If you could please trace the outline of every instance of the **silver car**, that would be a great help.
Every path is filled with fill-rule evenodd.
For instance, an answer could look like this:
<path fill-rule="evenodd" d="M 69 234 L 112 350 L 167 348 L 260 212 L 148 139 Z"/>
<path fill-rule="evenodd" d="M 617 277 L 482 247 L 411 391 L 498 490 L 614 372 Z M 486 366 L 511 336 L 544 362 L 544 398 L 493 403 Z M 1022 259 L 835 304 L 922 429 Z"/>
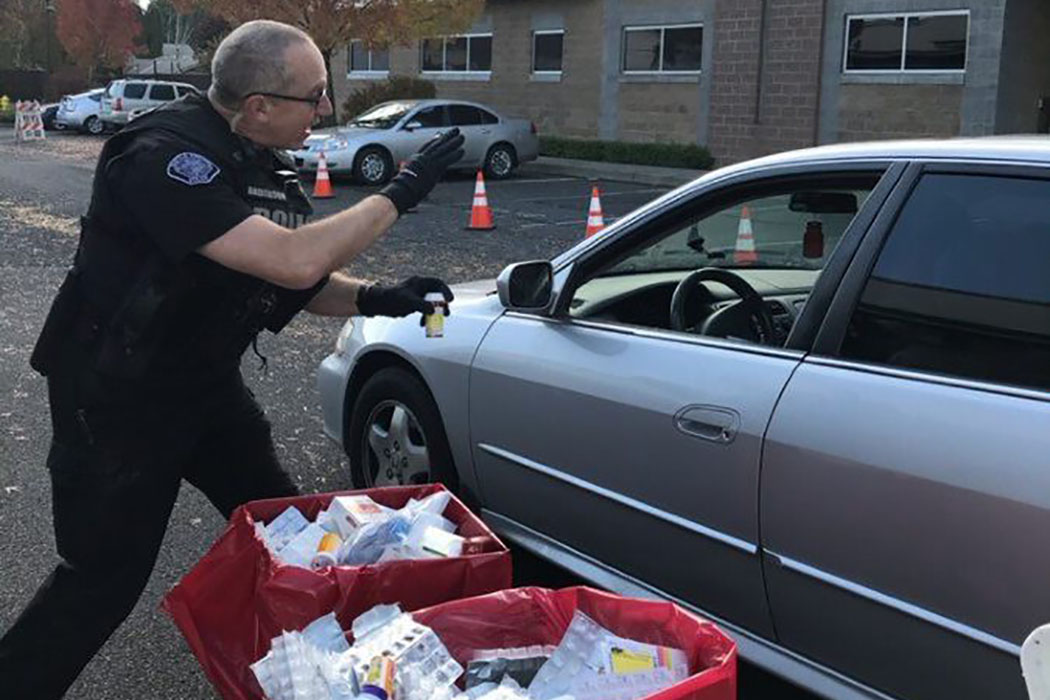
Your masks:
<path fill-rule="evenodd" d="M 104 130 L 104 125 L 100 118 L 101 101 L 104 90 L 100 88 L 62 98 L 55 119 L 55 125 L 61 128 L 77 129 L 96 135 L 101 134 Z"/>
<path fill-rule="evenodd" d="M 316 172 L 319 156 L 323 150 L 329 171 L 351 175 L 361 183 L 372 185 L 387 182 L 401 162 L 408 159 L 438 132 L 457 126 L 465 136 L 464 156 L 453 168 L 467 170 L 483 169 L 487 178 L 500 179 L 508 177 L 519 164 L 536 159 L 540 150 L 536 126 L 528 120 L 503 117 L 490 108 L 476 103 L 444 100 L 405 100 L 382 103 L 357 116 L 344 127 L 311 135 L 302 149 L 292 152 L 300 171 Z"/>
<path fill-rule="evenodd" d="M 414 319 L 352 319 L 318 374 L 326 432 L 346 449 L 356 485 L 442 480 L 459 490 L 500 534 L 610 590 L 674 599 L 716 620 L 735 636 L 744 658 L 830 698 L 1026 698 L 1017 655 L 1026 635 L 1050 617 L 1050 274 L 1050 141 L 1024 138 L 841 145 L 782 154 L 718 170 L 643 206 L 554 260 L 513 264 L 495 282 L 459 288 L 442 338 L 427 338 Z"/>

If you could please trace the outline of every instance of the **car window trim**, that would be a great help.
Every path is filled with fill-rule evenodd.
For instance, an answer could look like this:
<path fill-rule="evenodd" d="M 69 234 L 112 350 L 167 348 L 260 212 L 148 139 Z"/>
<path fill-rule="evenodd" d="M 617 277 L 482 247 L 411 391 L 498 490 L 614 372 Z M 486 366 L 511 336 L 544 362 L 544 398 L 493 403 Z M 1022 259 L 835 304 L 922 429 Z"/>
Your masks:
<path fill-rule="evenodd" d="M 806 364 L 831 368 L 844 369 L 871 374 L 944 386 L 1050 403 L 1050 390 L 1045 390 L 1017 385 L 1002 384 L 946 374 L 939 374 L 928 370 L 914 369 L 869 363 L 857 360 L 812 355 L 806 357 Z"/>
<path fill-rule="evenodd" d="M 662 329 L 611 322 L 580 319 L 564 316 L 554 317 L 519 311 L 505 311 L 504 316 L 567 327 L 587 329 L 645 338 L 747 353 L 800 361 L 805 357 L 805 353 L 799 350 L 774 346 L 742 343 L 709 336 L 704 336 Z"/>
<path fill-rule="evenodd" d="M 676 221 L 688 219 L 705 210 L 713 211 L 731 201 L 738 201 L 743 188 L 753 188 L 755 193 L 774 188 L 789 181 L 805 180 L 826 175 L 861 175 L 882 170 L 882 174 L 865 203 L 847 229 L 828 264 L 840 256 L 851 257 L 855 250 L 843 248 L 842 243 L 860 245 L 861 236 L 854 234 L 847 239 L 861 213 L 873 216 L 907 167 L 905 160 L 889 158 L 807 163 L 768 167 L 741 173 L 711 183 L 697 191 L 684 191 L 680 197 L 695 200 L 684 205 L 681 212 L 671 213 L 661 209 L 647 214 L 640 220 L 610 235 L 598 246 L 585 249 L 571 261 L 575 268 L 559 293 L 551 315 L 555 318 L 569 318 L 569 304 L 582 279 L 630 246 L 624 242 L 630 233 L 642 228 L 653 229 L 665 229 Z M 781 350 L 807 351 L 811 342 L 795 342 Z M 824 311 L 818 306 L 816 310 L 808 312 L 811 318 Z M 615 324 L 590 322 L 605 327 L 620 327 Z M 679 200 L 673 200 L 666 205 L 673 208 Z M 670 331 L 662 331 L 676 338 L 680 335 Z M 807 316 L 805 307 L 798 321 Z M 843 275 L 846 267 L 844 263 L 839 273 Z M 890 182 L 882 190 L 883 182 Z M 734 348 L 744 347 L 733 343 Z M 877 191 L 879 196 L 872 201 Z"/>
<path fill-rule="evenodd" d="M 899 368 L 841 357 L 841 347 L 851 318 L 882 249 L 913 190 L 924 175 L 935 174 L 976 175 L 1050 180 L 1050 169 L 1038 163 L 982 162 L 966 161 L 914 160 L 908 165 L 905 173 L 868 231 L 836 291 L 813 346 L 810 361 L 831 366 L 847 367 L 868 372 L 965 388 L 1043 400 L 1050 392 L 1028 387 L 986 382 L 929 371 Z"/>

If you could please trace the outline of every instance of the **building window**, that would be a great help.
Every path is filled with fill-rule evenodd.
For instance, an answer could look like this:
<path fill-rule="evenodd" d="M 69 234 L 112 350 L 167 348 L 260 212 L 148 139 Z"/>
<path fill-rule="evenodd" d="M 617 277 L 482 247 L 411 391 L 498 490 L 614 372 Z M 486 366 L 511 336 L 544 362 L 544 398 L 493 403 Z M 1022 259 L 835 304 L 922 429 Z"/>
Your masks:
<path fill-rule="evenodd" d="M 389 70 L 389 49 L 368 49 L 365 43 L 360 40 L 352 40 L 349 45 L 348 56 L 348 74 L 376 73 L 387 74 Z"/>
<path fill-rule="evenodd" d="M 701 69 L 703 27 L 699 24 L 684 24 L 678 25 L 635 27 L 624 27 L 622 70 L 626 73 L 699 73 Z"/>
<path fill-rule="evenodd" d="M 847 16 L 847 38 L 844 56 L 844 71 L 849 72 L 893 72 L 912 71 L 935 72 L 960 72 L 965 70 L 969 24 L 969 11 L 905 13 Z"/>
<path fill-rule="evenodd" d="M 424 39 L 421 44 L 421 68 L 424 73 L 447 73 L 490 72 L 492 60 L 492 34 L 474 34 L 449 37 L 441 37 Z"/>
<path fill-rule="evenodd" d="M 533 31 L 533 49 L 532 72 L 537 73 L 562 73 L 564 30 L 552 30 L 550 31 Z"/>

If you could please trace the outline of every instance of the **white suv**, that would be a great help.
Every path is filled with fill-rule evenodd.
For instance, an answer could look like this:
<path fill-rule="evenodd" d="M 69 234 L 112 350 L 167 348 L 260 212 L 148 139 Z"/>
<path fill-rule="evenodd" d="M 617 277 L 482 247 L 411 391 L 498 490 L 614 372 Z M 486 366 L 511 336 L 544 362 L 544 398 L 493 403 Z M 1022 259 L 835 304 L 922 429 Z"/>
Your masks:
<path fill-rule="evenodd" d="M 106 127 L 116 129 L 122 128 L 135 116 L 145 111 L 190 94 L 199 94 L 198 89 L 191 84 L 154 80 L 117 79 L 110 82 L 103 95 L 101 103 L 100 118 Z"/>

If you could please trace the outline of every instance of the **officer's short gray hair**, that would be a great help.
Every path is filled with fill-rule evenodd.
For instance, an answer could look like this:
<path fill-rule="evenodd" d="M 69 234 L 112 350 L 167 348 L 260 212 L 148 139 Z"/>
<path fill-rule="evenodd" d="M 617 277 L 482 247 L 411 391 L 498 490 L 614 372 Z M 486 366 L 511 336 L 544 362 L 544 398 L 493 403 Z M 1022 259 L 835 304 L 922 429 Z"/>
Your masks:
<path fill-rule="evenodd" d="M 243 24 L 230 33 L 219 45 L 212 60 L 212 82 L 208 92 L 212 99 L 227 108 L 236 108 L 241 100 L 252 93 L 261 92 L 281 93 L 291 87 L 292 77 L 285 58 L 286 51 L 300 42 L 313 42 L 308 34 L 293 26 L 269 20 L 255 20 Z"/>

